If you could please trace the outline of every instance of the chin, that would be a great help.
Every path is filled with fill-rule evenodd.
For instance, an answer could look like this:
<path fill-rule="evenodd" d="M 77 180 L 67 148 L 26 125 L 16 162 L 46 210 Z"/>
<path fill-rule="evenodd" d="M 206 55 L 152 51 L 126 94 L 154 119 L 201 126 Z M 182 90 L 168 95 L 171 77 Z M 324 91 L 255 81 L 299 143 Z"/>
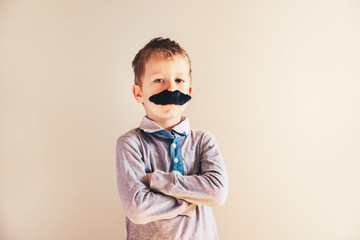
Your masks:
<path fill-rule="evenodd" d="M 187 104 L 181 105 L 169 104 L 167 105 L 155 105 L 157 106 L 152 105 L 151 108 L 148 108 L 148 115 L 150 115 L 157 118 L 165 120 L 166 119 L 171 119 L 179 117 L 183 116 L 182 115 L 182 114 L 186 108 Z"/>
<path fill-rule="evenodd" d="M 180 112 L 181 113 L 177 112 L 170 112 L 162 114 L 163 118 L 166 119 L 176 118 L 181 116 L 183 114 Z"/>

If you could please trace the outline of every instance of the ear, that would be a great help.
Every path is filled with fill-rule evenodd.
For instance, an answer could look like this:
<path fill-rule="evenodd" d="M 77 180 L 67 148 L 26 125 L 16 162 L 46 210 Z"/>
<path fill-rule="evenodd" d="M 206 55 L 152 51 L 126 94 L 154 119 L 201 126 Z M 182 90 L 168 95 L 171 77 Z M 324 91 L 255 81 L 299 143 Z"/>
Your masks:
<path fill-rule="evenodd" d="M 192 87 L 190 85 L 189 90 L 189 95 L 191 95 L 192 91 Z"/>
<path fill-rule="evenodd" d="M 143 103 L 143 101 L 141 89 L 139 85 L 135 84 L 132 87 L 132 92 L 135 98 L 138 103 Z"/>

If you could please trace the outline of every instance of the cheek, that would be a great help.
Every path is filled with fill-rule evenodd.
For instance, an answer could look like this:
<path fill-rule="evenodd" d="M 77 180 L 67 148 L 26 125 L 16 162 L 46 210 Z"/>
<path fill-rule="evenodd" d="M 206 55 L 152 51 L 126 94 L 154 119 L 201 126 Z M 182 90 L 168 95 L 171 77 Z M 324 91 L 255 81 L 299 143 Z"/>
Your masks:
<path fill-rule="evenodd" d="M 143 94 L 143 96 L 144 100 L 148 100 L 150 96 L 151 97 L 153 95 L 153 91 L 145 91 Z"/>
<path fill-rule="evenodd" d="M 183 92 L 184 93 L 189 94 L 191 90 L 190 91 L 190 86 L 188 85 L 182 85 L 179 87 L 179 91 Z"/>

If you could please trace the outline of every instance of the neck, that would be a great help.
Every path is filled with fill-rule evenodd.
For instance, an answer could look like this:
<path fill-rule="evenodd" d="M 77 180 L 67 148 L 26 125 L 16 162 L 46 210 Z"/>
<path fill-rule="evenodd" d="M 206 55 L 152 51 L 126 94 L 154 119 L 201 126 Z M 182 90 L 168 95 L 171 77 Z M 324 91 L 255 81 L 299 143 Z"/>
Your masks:
<path fill-rule="evenodd" d="M 152 120 L 162 127 L 163 128 L 170 132 L 175 126 L 181 122 L 181 117 L 182 116 L 170 119 L 153 119 L 149 118 Z"/>

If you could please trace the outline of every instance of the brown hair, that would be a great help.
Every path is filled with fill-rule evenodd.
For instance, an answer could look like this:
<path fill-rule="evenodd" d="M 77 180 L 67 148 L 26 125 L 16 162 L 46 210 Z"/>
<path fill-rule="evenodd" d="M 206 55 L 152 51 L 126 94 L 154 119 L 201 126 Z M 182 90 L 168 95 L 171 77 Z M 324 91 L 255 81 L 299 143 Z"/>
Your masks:
<path fill-rule="evenodd" d="M 184 57 L 188 60 L 189 66 L 189 75 L 191 80 L 191 62 L 189 57 L 185 50 L 176 42 L 167 38 L 158 37 L 153 39 L 142 48 L 136 55 L 132 62 L 132 67 L 135 75 L 134 80 L 135 84 L 141 87 L 142 79 L 143 75 L 145 71 L 145 65 L 147 61 L 148 61 L 152 54 L 158 54 L 162 56 L 171 58 L 176 55 L 180 55 Z"/>

